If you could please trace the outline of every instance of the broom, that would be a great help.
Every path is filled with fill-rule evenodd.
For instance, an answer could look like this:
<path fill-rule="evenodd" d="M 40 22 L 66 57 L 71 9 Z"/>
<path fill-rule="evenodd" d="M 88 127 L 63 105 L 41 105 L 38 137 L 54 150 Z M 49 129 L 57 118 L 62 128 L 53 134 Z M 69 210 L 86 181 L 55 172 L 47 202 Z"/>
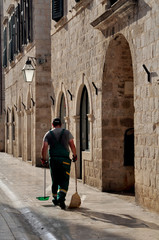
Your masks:
<path fill-rule="evenodd" d="M 35 198 L 41 201 L 44 201 L 49 200 L 49 196 L 46 196 L 46 166 L 44 166 L 44 196 L 37 197 Z"/>
<path fill-rule="evenodd" d="M 77 191 L 77 174 L 76 161 L 75 164 L 75 192 L 72 196 L 70 204 L 68 208 L 76 208 L 80 207 L 81 203 L 81 200 L 79 195 Z"/>

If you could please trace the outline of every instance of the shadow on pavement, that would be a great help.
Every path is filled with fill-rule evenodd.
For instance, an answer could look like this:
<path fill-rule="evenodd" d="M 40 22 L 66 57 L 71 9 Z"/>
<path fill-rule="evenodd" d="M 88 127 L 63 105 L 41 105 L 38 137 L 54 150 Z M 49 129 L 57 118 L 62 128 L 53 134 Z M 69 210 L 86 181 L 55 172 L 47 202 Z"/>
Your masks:
<path fill-rule="evenodd" d="M 90 209 L 86 208 L 78 208 L 80 209 L 75 209 L 70 211 L 75 211 L 81 213 L 82 213 L 83 216 L 88 217 L 93 220 L 98 221 L 100 221 L 113 224 L 116 225 L 124 226 L 132 228 L 148 228 L 156 230 L 159 230 L 159 225 L 149 222 L 144 221 L 137 218 L 135 218 L 129 215 L 124 214 L 120 215 L 109 214 L 92 211 Z"/>

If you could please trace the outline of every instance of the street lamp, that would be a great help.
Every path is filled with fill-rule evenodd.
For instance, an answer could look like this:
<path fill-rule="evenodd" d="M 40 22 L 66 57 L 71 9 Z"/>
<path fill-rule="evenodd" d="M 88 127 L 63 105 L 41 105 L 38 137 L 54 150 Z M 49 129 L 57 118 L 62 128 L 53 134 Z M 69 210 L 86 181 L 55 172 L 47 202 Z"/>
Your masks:
<path fill-rule="evenodd" d="M 22 70 L 24 78 L 26 82 L 32 82 L 34 74 L 35 69 L 32 64 L 31 62 L 32 61 L 28 59 L 30 58 L 28 58 Z"/>

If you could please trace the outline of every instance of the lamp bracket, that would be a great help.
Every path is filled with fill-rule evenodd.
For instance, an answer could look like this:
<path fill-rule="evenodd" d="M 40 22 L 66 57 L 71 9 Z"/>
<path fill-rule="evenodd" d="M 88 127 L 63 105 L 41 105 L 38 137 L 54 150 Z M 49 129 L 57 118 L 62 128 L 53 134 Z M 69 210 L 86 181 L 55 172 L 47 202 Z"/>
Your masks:
<path fill-rule="evenodd" d="M 96 83 L 92 82 L 93 87 L 95 88 L 96 94 L 97 96 L 98 94 L 98 89 L 95 84 Z"/>
<path fill-rule="evenodd" d="M 148 76 L 148 82 L 151 82 L 151 73 L 147 68 L 145 64 L 142 65 Z"/>
<path fill-rule="evenodd" d="M 33 63 L 35 67 L 37 62 L 39 65 L 40 65 L 48 61 L 47 60 L 46 58 L 40 58 L 30 57 L 29 55 L 28 60 L 29 60 L 33 62 Z"/>
<path fill-rule="evenodd" d="M 17 112 L 17 107 L 14 103 L 14 106 Z"/>
<path fill-rule="evenodd" d="M 52 96 L 50 96 L 50 97 L 52 101 L 53 106 L 54 104 L 54 100 Z"/>
<path fill-rule="evenodd" d="M 71 102 L 72 100 L 72 98 L 73 96 L 69 90 L 67 90 L 70 96 Z"/>
<path fill-rule="evenodd" d="M 33 106 L 35 106 L 35 102 L 32 97 L 31 99 Z"/>

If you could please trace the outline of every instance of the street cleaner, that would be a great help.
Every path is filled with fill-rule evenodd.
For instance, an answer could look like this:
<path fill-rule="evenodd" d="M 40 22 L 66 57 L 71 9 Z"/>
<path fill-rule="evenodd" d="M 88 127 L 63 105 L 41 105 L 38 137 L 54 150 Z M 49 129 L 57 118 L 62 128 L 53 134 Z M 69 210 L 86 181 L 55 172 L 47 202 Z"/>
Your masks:
<path fill-rule="evenodd" d="M 50 172 L 52 180 L 52 191 L 53 199 L 52 201 L 55 206 L 57 205 L 61 207 L 61 209 L 66 209 L 65 200 L 68 189 L 69 184 L 70 172 L 71 164 L 71 160 L 69 157 L 70 153 L 69 148 L 69 146 L 73 154 L 73 162 L 77 161 L 76 148 L 74 142 L 73 137 L 70 131 L 65 129 L 61 129 L 61 122 L 60 118 L 55 118 L 52 123 L 53 129 L 49 131 L 44 135 L 41 152 L 42 160 L 41 158 L 42 166 L 46 164 L 48 149 L 49 151 L 49 164 Z"/>

